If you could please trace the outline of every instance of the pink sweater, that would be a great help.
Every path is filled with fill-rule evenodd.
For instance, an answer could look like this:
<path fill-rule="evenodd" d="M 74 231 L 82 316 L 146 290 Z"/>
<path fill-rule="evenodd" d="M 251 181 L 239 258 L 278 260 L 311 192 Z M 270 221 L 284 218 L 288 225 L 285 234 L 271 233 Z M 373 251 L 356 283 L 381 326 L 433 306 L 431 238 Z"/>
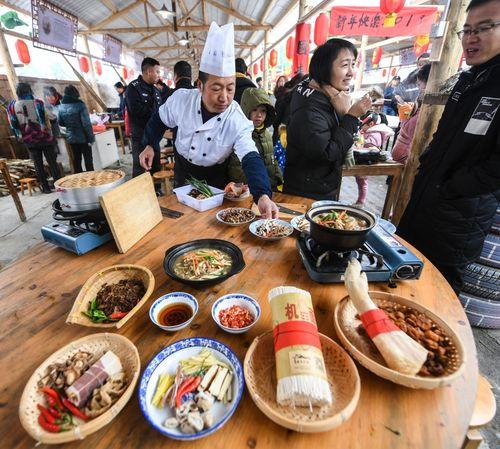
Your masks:
<path fill-rule="evenodd" d="M 396 162 L 405 163 L 409 155 L 414 134 L 418 118 L 419 112 L 418 110 L 417 113 L 402 123 L 400 131 L 392 150 L 392 157 Z"/>

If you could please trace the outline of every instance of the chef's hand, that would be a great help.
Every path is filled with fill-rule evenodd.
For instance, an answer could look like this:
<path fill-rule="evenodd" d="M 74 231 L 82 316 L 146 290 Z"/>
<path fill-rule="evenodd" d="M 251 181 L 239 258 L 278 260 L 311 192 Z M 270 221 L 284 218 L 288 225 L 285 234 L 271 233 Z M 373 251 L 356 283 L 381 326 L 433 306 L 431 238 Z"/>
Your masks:
<path fill-rule="evenodd" d="M 139 158 L 140 166 L 146 170 L 151 170 L 153 162 L 154 156 L 154 149 L 149 145 L 145 147 L 145 149 L 140 153 Z"/>
<path fill-rule="evenodd" d="M 268 195 L 262 195 L 259 199 L 257 205 L 262 218 L 278 218 L 279 210 L 276 204 L 270 199 Z"/>

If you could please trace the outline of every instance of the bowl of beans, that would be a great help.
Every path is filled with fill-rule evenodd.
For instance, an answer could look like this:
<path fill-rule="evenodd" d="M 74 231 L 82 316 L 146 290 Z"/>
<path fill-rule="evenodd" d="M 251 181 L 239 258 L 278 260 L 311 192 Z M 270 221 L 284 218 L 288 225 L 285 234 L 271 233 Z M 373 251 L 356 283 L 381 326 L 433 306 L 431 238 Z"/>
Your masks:
<path fill-rule="evenodd" d="M 229 333 L 236 334 L 244 333 L 254 326 L 260 317 L 261 313 L 261 308 L 257 301 L 251 297 L 243 294 L 227 294 L 217 299 L 212 306 L 212 317 L 216 324 L 223 330 Z"/>
<path fill-rule="evenodd" d="M 220 222 L 232 226 L 237 226 L 249 223 L 254 220 L 256 215 L 251 209 L 243 208 L 238 208 L 234 207 L 232 208 L 228 208 L 221 210 L 216 214 L 216 219 Z"/>

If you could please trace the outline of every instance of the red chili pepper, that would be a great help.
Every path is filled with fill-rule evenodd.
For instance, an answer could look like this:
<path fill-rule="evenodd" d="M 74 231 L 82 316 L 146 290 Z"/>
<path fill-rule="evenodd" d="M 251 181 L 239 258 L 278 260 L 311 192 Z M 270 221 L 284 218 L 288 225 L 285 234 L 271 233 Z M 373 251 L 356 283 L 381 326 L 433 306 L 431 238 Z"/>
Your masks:
<path fill-rule="evenodd" d="M 176 407 L 180 407 L 182 404 L 182 398 L 184 395 L 189 393 L 197 388 L 201 382 L 201 376 L 197 376 L 195 377 L 191 377 L 183 382 L 179 388 L 176 397 Z"/>
<path fill-rule="evenodd" d="M 38 422 L 39 424 L 43 429 L 48 431 L 54 433 L 60 432 L 62 430 L 60 425 L 50 423 L 45 419 L 44 414 L 40 414 L 38 418 Z"/>
<path fill-rule="evenodd" d="M 49 387 L 44 387 L 40 390 L 45 393 L 47 397 L 52 397 L 56 402 L 56 404 L 62 411 L 63 407 L 60 396 L 59 395 L 55 390 Z M 49 405 L 53 406 L 52 405 L 51 402 L 49 400 Z"/>
<path fill-rule="evenodd" d="M 128 314 L 128 312 L 124 312 L 118 311 L 117 312 L 113 312 L 109 317 L 111 319 L 120 319 L 124 317 Z"/>
<path fill-rule="evenodd" d="M 85 421 L 87 421 L 89 418 L 73 404 L 67 399 L 65 398 L 64 397 L 63 402 L 64 406 L 75 416 Z"/>
<path fill-rule="evenodd" d="M 51 406 L 46 410 L 54 417 L 54 418 L 59 419 L 63 416 L 62 415 L 61 411 L 57 410 L 55 407 Z"/>
<path fill-rule="evenodd" d="M 47 423 L 52 424 L 56 424 L 56 417 L 55 417 L 50 413 L 48 409 L 43 406 L 39 404 L 37 404 L 37 407 L 41 413 L 41 414 Z"/>

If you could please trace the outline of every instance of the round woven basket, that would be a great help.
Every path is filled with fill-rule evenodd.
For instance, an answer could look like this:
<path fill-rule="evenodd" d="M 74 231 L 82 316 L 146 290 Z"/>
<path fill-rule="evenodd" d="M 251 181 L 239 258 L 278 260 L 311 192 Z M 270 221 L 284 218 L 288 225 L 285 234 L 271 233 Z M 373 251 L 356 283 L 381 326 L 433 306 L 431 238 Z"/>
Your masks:
<path fill-rule="evenodd" d="M 117 334 L 98 333 L 77 340 L 65 346 L 48 357 L 35 371 L 24 388 L 19 407 L 19 415 L 22 426 L 36 441 L 46 444 L 59 444 L 82 439 L 100 429 L 113 420 L 131 398 L 140 372 L 140 358 L 136 347 L 130 340 Z M 46 404 L 43 395 L 39 390 L 37 383 L 45 374 L 48 366 L 53 363 L 63 363 L 78 350 L 84 350 L 100 356 L 109 350 L 113 351 L 120 359 L 127 379 L 128 385 L 125 391 L 115 404 L 103 414 L 83 424 L 66 431 L 58 433 L 50 433 L 41 428 L 37 421 L 39 413 L 36 404 Z"/>
<path fill-rule="evenodd" d="M 454 380 L 462 375 L 465 365 L 465 350 L 460 338 L 446 322 L 434 313 L 422 305 L 406 298 L 383 292 L 369 292 L 371 299 L 378 305 L 388 305 L 395 302 L 420 312 L 430 319 L 442 329 L 455 348 L 454 357 L 443 376 L 437 377 L 426 377 L 403 374 L 389 368 L 378 351 L 366 336 L 361 336 L 357 330 L 361 322 L 357 317 L 357 312 L 349 298 L 345 297 L 337 303 L 334 312 L 334 323 L 336 332 L 342 344 L 352 356 L 356 360 L 368 370 L 381 377 L 397 384 L 416 389 L 432 389 L 448 385 Z"/>
<path fill-rule="evenodd" d="M 114 265 L 103 269 L 92 275 L 85 283 L 79 293 L 65 322 L 91 327 L 112 328 L 112 327 L 121 328 L 147 301 L 154 290 L 155 282 L 152 272 L 147 268 L 142 266 L 129 264 L 124 264 L 120 265 Z M 146 290 L 145 294 L 141 299 L 127 315 L 118 321 L 109 323 L 94 323 L 82 313 L 88 309 L 90 302 L 95 298 L 97 293 L 104 284 L 112 284 L 117 283 L 123 279 L 137 279 L 142 281 Z"/>
<path fill-rule="evenodd" d="M 290 407 L 280 406 L 276 401 L 276 389 L 277 385 L 273 333 L 270 331 L 255 338 L 245 356 L 244 367 L 245 380 L 251 396 L 258 408 L 270 419 L 283 427 L 300 432 L 311 433 L 327 431 L 337 427 L 350 418 L 356 407 L 360 396 L 360 378 L 355 364 L 346 352 L 337 344 L 325 335 L 320 334 L 320 338 L 327 375 L 333 399 L 331 406 L 315 407 L 311 410 L 307 407 Z"/>

